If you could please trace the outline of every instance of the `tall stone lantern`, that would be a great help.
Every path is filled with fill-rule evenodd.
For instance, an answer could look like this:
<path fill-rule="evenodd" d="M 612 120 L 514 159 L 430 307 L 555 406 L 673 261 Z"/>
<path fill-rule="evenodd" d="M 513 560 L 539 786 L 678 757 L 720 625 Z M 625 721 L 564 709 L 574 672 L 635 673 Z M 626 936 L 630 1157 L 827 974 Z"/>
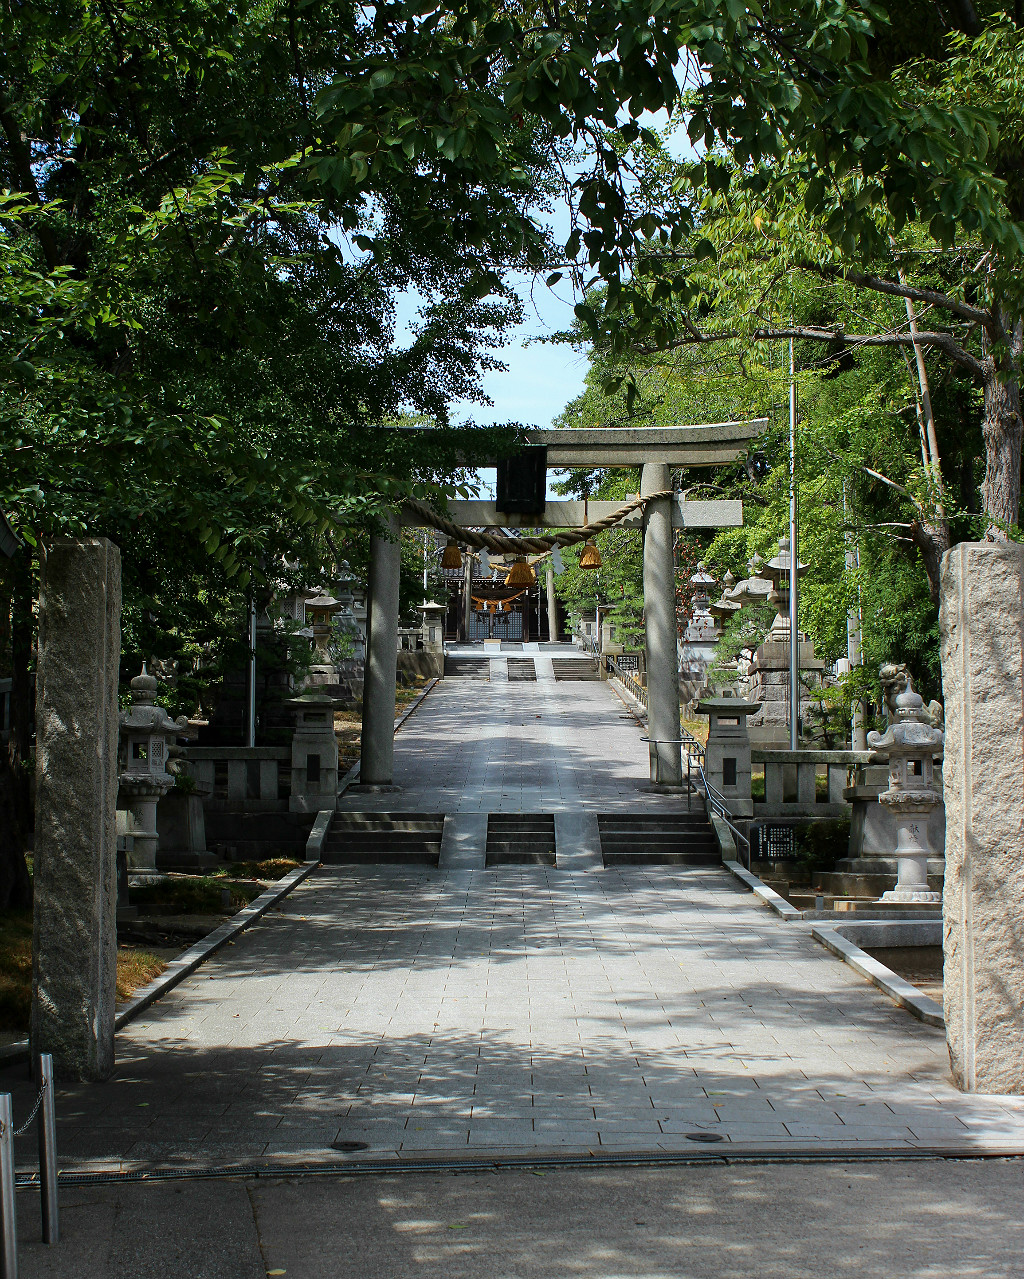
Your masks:
<path fill-rule="evenodd" d="M 125 766 L 119 777 L 120 793 L 126 800 L 131 819 L 129 833 L 133 839 L 133 851 L 130 858 L 130 870 L 146 874 L 157 874 L 156 855 L 159 843 L 156 815 L 158 801 L 174 786 L 175 776 L 166 769 L 171 745 L 183 732 L 183 726 L 170 718 L 164 708 L 155 704 L 158 687 L 157 679 L 148 673 L 144 664 L 141 673 L 130 681 L 132 697 L 131 706 L 120 715 L 120 733 L 124 751 Z"/>
<path fill-rule="evenodd" d="M 942 799 L 934 784 L 934 754 L 943 747 L 944 731 L 933 726 L 920 697 L 908 680 L 907 689 L 895 697 L 895 715 L 884 735 L 873 731 L 867 735 L 870 749 L 887 753 L 889 758 L 889 788 L 877 798 L 893 812 L 897 826 L 896 856 L 898 860 L 897 886 L 884 894 L 882 900 L 900 903 L 941 903 L 942 894 L 929 888 L 927 873 L 929 853 L 927 829 L 928 816 Z"/>
<path fill-rule="evenodd" d="M 444 650 L 444 626 L 447 609 L 445 605 L 432 601 L 428 601 L 417 607 L 422 614 L 422 633 L 423 647 L 426 652 L 441 655 Z"/>
<path fill-rule="evenodd" d="M 341 603 L 330 594 L 322 592 L 305 602 L 306 619 L 311 623 L 314 655 L 307 682 L 308 686 L 337 685 L 340 677 L 330 654 L 330 644 L 333 634 L 333 618 L 342 608 Z"/>

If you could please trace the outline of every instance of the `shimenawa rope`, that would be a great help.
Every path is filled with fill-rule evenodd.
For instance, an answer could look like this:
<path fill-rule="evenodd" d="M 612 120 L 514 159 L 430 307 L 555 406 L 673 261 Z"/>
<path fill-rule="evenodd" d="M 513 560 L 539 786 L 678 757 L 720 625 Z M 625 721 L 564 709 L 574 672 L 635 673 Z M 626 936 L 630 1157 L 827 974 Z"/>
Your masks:
<path fill-rule="evenodd" d="M 462 544 L 500 554 L 543 554 L 558 546 L 569 546 L 584 542 L 596 534 L 614 526 L 634 511 L 649 502 L 674 496 L 674 490 L 668 489 L 639 497 L 617 509 L 607 516 L 578 529 L 564 531 L 544 537 L 510 537 L 465 529 L 435 512 L 429 507 L 414 499 L 407 499 L 405 506 L 423 522 Z"/>

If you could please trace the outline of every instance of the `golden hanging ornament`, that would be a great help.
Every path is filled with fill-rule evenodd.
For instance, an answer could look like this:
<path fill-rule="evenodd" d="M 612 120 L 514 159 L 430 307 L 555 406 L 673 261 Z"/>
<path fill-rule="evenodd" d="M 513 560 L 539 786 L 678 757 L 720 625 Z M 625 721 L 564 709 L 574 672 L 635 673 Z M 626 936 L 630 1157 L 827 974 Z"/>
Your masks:
<path fill-rule="evenodd" d="M 505 582 L 506 586 L 528 586 L 533 584 L 536 580 L 535 572 L 527 563 L 524 557 L 518 555 L 514 560 Z"/>
<path fill-rule="evenodd" d="M 583 547 L 579 562 L 579 569 L 597 569 L 601 567 L 602 563 L 600 552 L 593 542 L 587 541 Z"/>
<path fill-rule="evenodd" d="M 462 569 L 462 555 L 457 542 L 453 539 L 449 539 L 444 550 L 441 560 L 441 565 L 442 569 Z"/>

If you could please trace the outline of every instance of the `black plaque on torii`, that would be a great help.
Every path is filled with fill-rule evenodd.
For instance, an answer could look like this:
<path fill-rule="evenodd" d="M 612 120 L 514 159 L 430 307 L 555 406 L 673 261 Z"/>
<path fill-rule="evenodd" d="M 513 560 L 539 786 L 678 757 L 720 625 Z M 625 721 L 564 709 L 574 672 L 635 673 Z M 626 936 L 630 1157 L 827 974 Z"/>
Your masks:
<path fill-rule="evenodd" d="M 543 515 L 545 510 L 547 462 L 547 447 L 541 445 L 524 447 L 514 456 L 497 462 L 496 508 L 499 512 L 522 515 Z"/>

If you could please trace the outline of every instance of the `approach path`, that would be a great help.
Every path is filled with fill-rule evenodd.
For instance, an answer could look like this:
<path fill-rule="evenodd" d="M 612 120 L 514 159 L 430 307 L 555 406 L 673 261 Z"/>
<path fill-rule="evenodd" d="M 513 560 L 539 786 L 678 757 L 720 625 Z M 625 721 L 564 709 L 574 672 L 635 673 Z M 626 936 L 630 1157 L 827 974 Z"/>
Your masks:
<path fill-rule="evenodd" d="M 370 1157 L 536 1151 L 701 1149 L 686 1134 L 707 1133 L 733 1145 L 826 1148 L 945 1146 L 957 1149 L 1024 1143 L 1024 1100 L 962 1096 L 950 1085 L 944 1036 L 893 1005 L 798 928 L 769 915 L 723 871 L 636 868 L 580 873 L 533 867 L 473 871 L 321 869 L 285 900 L 283 909 L 227 947 L 118 1036 L 118 1075 L 107 1083 L 63 1090 L 58 1103 L 62 1167 L 130 1167 L 339 1159 L 333 1141 L 366 1142 Z M 9 1070 L 17 1116 L 27 1111 L 30 1090 Z"/>
<path fill-rule="evenodd" d="M 619 696 L 604 681 L 555 680 L 553 663 L 582 656 L 572 645 L 510 644 L 490 655 L 479 645 L 455 652 L 456 660 L 489 670 L 490 678 L 448 678 L 438 683 L 413 716 L 402 726 L 395 739 L 394 780 L 400 792 L 379 794 L 345 793 L 338 807 L 343 811 L 435 812 L 439 813 L 579 810 L 600 811 L 671 811 L 686 807 L 685 798 L 645 794 L 649 773 L 648 749 L 636 720 Z M 509 659 L 535 663 L 537 681 L 504 679 Z"/>
<path fill-rule="evenodd" d="M 521 866 L 484 869 L 322 867 L 261 922 L 222 950 L 118 1035 L 118 1072 L 106 1083 L 63 1088 L 57 1100 L 61 1167 L 104 1168 L 338 1161 L 336 1142 L 366 1143 L 368 1157 L 608 1150 L 650 1152 L 748 1147 L 829 1150 L 1024 1147 L 1024 1099 L 965 1097 L 950 1085 L 944 1034 L 916 1021 L 815 942 L 805 928 L 771 915 L 724 870 L 677 866 L 576 869 Z M 397 777 L 420 809 L 443 812 L 449 802 L 543 810 L 544 804 L 637 805 L 647 764 L 639 731 L 611 690 L 598 683 L 506 684 L 448 680 L 429 695 L 398 735 Z M 32 1102 L 22 1066 L 1 1072 L 19 1121 Z M 19 1165 L 34 1166 L 33 1133 L 19 1139 Z"/>

